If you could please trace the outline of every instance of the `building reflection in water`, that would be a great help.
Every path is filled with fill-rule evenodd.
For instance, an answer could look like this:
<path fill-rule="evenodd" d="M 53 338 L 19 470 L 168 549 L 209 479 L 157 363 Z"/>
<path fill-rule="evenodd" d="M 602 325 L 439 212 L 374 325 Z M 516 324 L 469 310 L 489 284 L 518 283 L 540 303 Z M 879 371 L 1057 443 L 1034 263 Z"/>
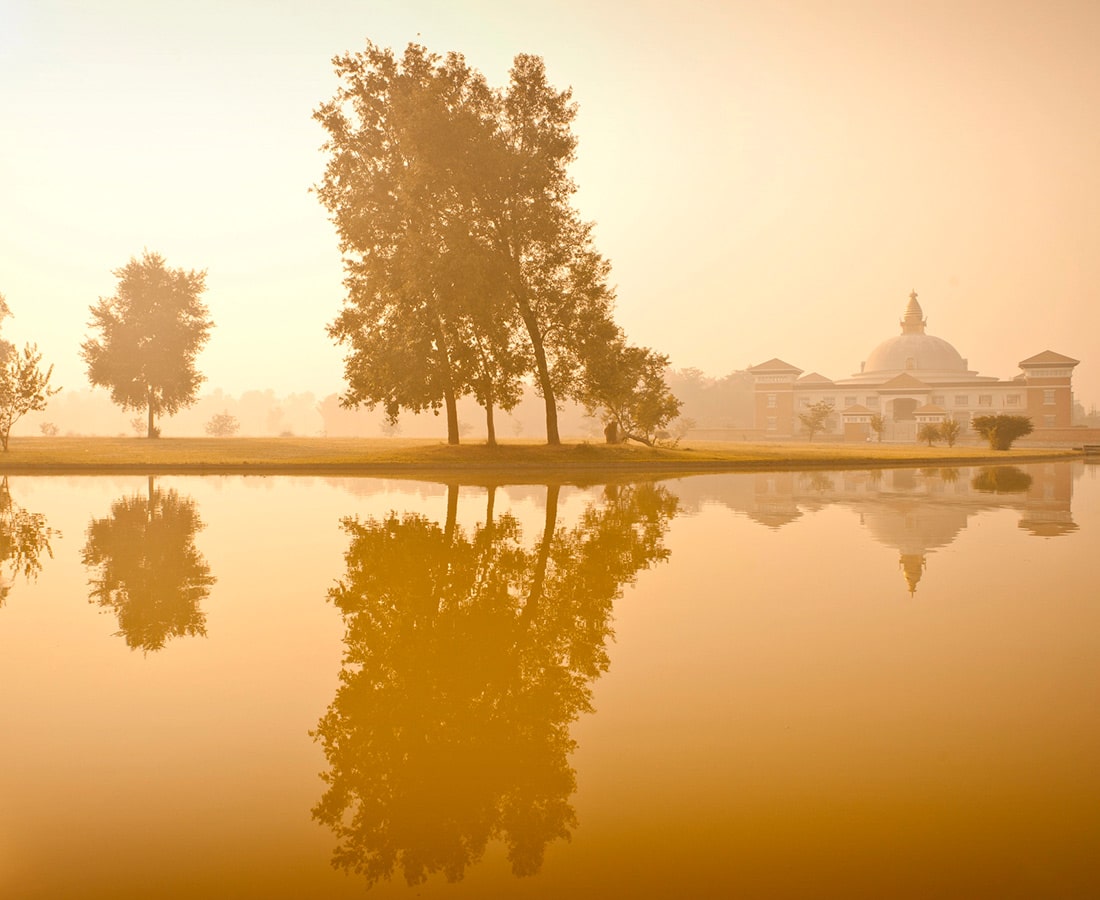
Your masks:
<path fill-rule="evenodd" d="M 342 521 L 349 539 L 345 575 L 328 594 L 345 619 L 345 649 L 337 694 L 312 734 L 327 757 L 326 788 L 312 815 L 336 834 L 333 866 L 365 876 L 369 885 L 399 872 L 410 886 L 438 873 L 455 882 L 482 856 L 490 840 L 503 839 L 514 875 L 536 874 L 550 842 L 568 837 L 577 823 L 571 800 L 577 782 L 568 757 L 575 746 L 568 729 L 581 713 L 591 710 L 592 682 L 607 670 L 613 603 L 640 571 L 668 557 L 663 538 L 677 510 L 677 499 L 662 485 L 641 483 L 607 487 L 572 526 L 558 526 L 559 487 L 547 486 L 542 533 L 529 545 L 513 515 L 494 515 L 495 488 L 488 489 L 485 522 L 468 531 L 457 524 L 458 486 L 450 486 L 445 524 L 411 513 Z"/>
<path fill-rule="evenodd" d="M 994 509 L 1007 508 L 1019 511 L 1019 527 L 1034 535 L 1049 538 L 1068 534 L 1078 529 L 1071 512 L 1075 468 L 1064 464 L 1031 466 L 1026 470 L 1014 466 L 826 471 L 771 471 L 740 479 L 686 479 L 677 488 L 687 511 L 707 502 L 718 502 L 769 528 L 778 530 L 805 515 L 835 505 L 853 510 L 875 540 L 899 551 L 899 567 L 910 594 L 914 594 L 927 567 L 929 554 L 952 543 L 974 515 Z"/>
<path fill-rule="evenodd" d="M 216 580 L 194 542 L 195 535 L 203 527 L 194 499 L 174 491 L 157 488 L 149 476 L 147 493 L 121 497 L 112 503 L 109 517 L 90 521 L 81 562 L 92 570 L 90 601 L 118 616 L 119 632 L 129 647 L 147 652 L 160 650 L 173 637 L 205 635 L 205 614 L 200 607 Z"/>
<path fill-rule="evenodd" d="M 35 579 L 42 568 L 43 556 L 52 557 L 51 539 L 61 536 L 59 532 L 49 527 L 44 515 L 27 510 L 14 500 L 11 494 L 7 475 L 0 482 L 0 608 L 4 605 L 16 578 L 21 577 L 29 581 Z"/>

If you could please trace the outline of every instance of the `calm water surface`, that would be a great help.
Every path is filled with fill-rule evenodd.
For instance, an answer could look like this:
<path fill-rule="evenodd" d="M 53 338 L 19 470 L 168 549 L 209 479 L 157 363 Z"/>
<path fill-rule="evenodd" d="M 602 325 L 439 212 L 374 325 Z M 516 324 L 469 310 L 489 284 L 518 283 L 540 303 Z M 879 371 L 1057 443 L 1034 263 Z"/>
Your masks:
<path fill-rule="evenodd" d="M 532 485 L 485 487 L 364 479 L 197 477 L 7 478 L 0 492 L 0 897 L 259 897 L 1100 897 L 1100 559 L 1100 467 L 1077 462 L 1045 466 L 708 476 L 588 487 Z"/>

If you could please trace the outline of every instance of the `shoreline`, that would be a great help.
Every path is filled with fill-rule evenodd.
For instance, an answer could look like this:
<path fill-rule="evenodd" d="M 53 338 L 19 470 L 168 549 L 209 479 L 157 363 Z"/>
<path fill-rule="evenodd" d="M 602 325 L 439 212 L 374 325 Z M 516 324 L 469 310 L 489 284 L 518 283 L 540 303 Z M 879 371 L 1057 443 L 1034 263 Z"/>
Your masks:
<path fill-rule="evenodd" d="M 1021 464 L 1083 458 L 1083 451 L 1070 448 L 1018 448 L 1002 452 L 972 445 L 954 448 L 883 444 L 873 445 L 697 442 L 672 448 L 580 443 L 567 443 L 555 448 L 532 442 L 504 442 L 494 449 L 482 444 L 448 445 L 434 440 L 331 438 L 68 438 L 13 438 L 9 452 L 0 454 L 0 475 L 80 475 L 137 474 L 362 476 L 444 480 L 495 481 L 484 476 L 501 475 L 512 481 L 537 476 L 561 480 L 569 477 L 591 483 L 605 475 L 676 477 L 680 475 L 771 470 L 948 467 Z"/>

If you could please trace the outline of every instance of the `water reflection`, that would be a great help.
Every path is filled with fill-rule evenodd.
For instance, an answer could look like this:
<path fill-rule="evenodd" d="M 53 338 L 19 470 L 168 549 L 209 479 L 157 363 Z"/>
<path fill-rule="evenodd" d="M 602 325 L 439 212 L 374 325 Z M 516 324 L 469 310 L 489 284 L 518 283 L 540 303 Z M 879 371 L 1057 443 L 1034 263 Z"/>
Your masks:
<path fill-rule="evenodd" d="M 678 503 L 664 486 L 645 483 L 607 487 L 571 527 L 558 527 L 559 487 L 547 486 L 543 529 L 533 546 L 527 546 L 515 516 L 494 516 L 495 490 L 488 490 L 485 521 L 468 532 L 457 524 L 458 486 L 450 486 L 444 526 L 416 513 L 342 521 L 349 538 L 345 576 L 328 594 L 346 622 L 345 649 L 338 692 L 313 734 L 327 755 L 326 791 L 312 813 L 337 835 L 333 866 L 364 875 L 370 885 L 399 871 L 410 886 L 437 872 L 456 882 L 482 856 L 490 839 L 503 839 L 514 875 L 536 874 L 551 841 L 568 837 L 578 823 L 570 800 L 576 785 L 569 725 L 591 706 L 591 684 L 607 667 L 613 603 L 640 571 L 669 556 L 663 540 Z"/>
<path fill-rule="evenodd" d="M 52 559 L 51 538 L 60 537 L 59 532 L 49 527 L 43 514 L 30 512 L 14 501 L 11 495 L 8 478 L 4 476 L 0 482 L 0 608 L 4 605 L 16 576 L 20 575 L 28 581 L 36 579 L 42 568 L 41 558 L 44 553 Z"/>
<path fill-rule="evenodd" d="M 82 553 L 83 565 L 97 570 L 90 580 L 90 601 L 116 614 L 120 630 L 115 634 L 124 638 L 128 647 L 146 652 L 160 650 L 173 637 L 205 635 L 205 615 L 199 606 L 216 580 L 193 542 L 196 534 L 203 526 L 194 500 L 171 489 L 157 488 L 150 476 L 146 494 L 125 495 L 112 503 L 109 517 L 92 520 L 87 529 L 87 541 Z"/>
<path fill-rule="evenodd" d="M 687 510 L 707 502 L 718 502 L 775 531 L 797 521 L 803 516 L 835 505 L 853 510 L 875 540 L 899 551 L 898 565 L 910 595 L 915 593 L 928 564 L 927 555 L 952 543 L 974 516 L 994 509 L 1009 508 L 1020 511 L 1019 527 L 1034 535 L 1048 538 L 1070 534 L 1079 528 L 1072 518 L 1073 469 L 1064 465 L 1034 466 L 1031 473 L 1008 465 L 971 469 L 939 468 L 825 472 L 767 472 L 739 479 L 700 479 L 680 483 Z"/>

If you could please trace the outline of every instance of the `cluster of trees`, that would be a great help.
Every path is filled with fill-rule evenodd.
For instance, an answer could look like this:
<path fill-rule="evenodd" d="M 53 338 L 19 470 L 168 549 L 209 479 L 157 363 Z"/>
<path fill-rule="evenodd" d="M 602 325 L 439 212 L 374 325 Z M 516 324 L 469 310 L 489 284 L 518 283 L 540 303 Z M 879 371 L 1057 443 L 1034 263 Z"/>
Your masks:
<path fill-rule="evenodd" d="M 609 265 L 593 246 L 591 225 L 581 221 L 570 200 L 576 188 L 567 173 L 577 145 L 571 127 L 576 111 L 569 91 L 550 86 L 542 59 L 533 55 L 516 56 L 506 89 L 494 88 L 456 52 L 441 57 L 411 43 L 402 56 L 369 43 L 364 51 L 335 58 L 340 87 L 314 114 L 327 133 L 328 164 L 316 191 L 337 229 L 345 265 L 346 302 L 328 332 L 345 347 L 346 405 L 381 406 L 392 422 L 402 410 L 444 412 L 449 443 L 459 443 L 458 398 L 472 394 L 484 410 L 488 443 L 495 443 L 495 411 L 513 409 L 530 377 L 544 402 L 547 443 L 559 444 L 558 403 L 571 398 L 600 413 L 622 436 L 649 443 L 680 409 L 663 378 L 668 358 L 647 348 L 630 346 L 612 317 L 614 294 L 608 283 Z"/>
<path fill-rule="evenodd" d="M 930 448 L 935 441 L 942 440 L 950 447 L 954 446 L 961 431 L 961 423 L 953 418 L 948 418 L 939 423 L 924 423 L 918 428 L 917 439 L 926 442 Z"/>
<path fill-rule="evenodd" d="M 570 725 L 591 707 L 592 684 L 608 667 L 614 603 L 643 570 L 668 557 L 664 539 L 678 500 L 658 483 L 609 486 L 571 526 L 558 524 L 559 486 L 547 486 L 544 526 L 533 544 L 525 541 L 515 516 L 494 514 L 494 489 L 488 490 L 485 523 L 469 531 L 457 524 L 459 488 L 450 485 L 445 524 L 410 513 L 343 521 L 349 540 L 345 573 L 328 595 L 344 619 L 346 643 L 337 693 L 312 734 L 327 758 L 326 788 L 312 815 L 336 836 L 333 866 L 363 875 L 370 885 L 399 873 L 412 886 L 439 872 L 456 882 L 496 838 L 503 842 L 515 876 L 538 873 L 549 843 L 569 836 L 578 823 L 570 797 L 576 788 Z"/>

